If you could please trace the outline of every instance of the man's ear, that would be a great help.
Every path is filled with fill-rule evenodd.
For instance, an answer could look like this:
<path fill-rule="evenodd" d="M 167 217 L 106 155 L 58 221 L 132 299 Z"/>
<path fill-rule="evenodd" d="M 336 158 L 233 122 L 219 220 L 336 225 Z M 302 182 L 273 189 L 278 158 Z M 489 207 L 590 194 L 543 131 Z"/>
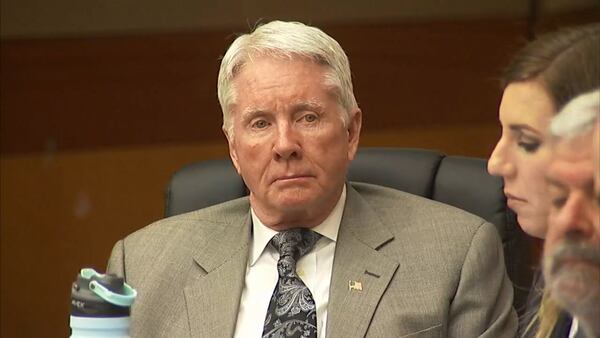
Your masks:
<path fill-rule="evenodd" d="M 348 156 L 349 160 L 353 160 L 357 150 L 359 142 L 360 135 L 362 124 L 362 111 L 357 107 L 356 110 L 352 116 L 347 126 L 348 140 L 349 145 L 348 150 Z"/>
<path fill-rule="evenodd" d="M 238 174 L 241 175 L 238 158 L 234 141 L 232 133 L 234 133 L 232 131 L 228 131 L 224 126 L 222 129 L 228 142 L 229 154 L 233 164 Z"/>

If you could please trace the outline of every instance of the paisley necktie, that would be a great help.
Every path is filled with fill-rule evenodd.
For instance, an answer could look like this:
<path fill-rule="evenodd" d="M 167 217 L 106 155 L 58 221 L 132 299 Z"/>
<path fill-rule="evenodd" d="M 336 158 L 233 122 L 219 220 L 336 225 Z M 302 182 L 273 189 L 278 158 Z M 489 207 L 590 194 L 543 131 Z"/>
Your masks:
<path fill-rule="evenodd" d="M 271 298 L 264 325 L 263 338 L 286 337 L 317 337 L 316 305 L 312 295 L 308 288 L 296 273 L 296 264 L 298 259 L 310 251 L 321 236 L 313 231 L 306 229 L 294 229 L 276 234 L 269 243 L 279 251 L 280 256 L 277 266 L 279 278 Z"/>

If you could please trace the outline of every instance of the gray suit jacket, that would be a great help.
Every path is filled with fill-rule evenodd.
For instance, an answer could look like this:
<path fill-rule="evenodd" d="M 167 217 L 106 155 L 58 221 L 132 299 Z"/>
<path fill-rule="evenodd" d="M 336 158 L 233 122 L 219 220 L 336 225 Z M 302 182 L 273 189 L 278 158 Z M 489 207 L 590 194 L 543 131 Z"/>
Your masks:
<path fill-rule="evenodd" d="M 329 299 L 327 337 L 514 337 L 518 320 L 512 307 L 513 291 L 505 270 L 502 247 L 495 228 L 478 217 L 446 205 L 394 190 L 366 184 L 350 183 L 347 190 L 347 199 L 336 245 Z M 115 245 L 109 263 L 109 271 L 123 276 L 140 293 L 132 309 L 132 337 L 229 337 L 233 335 L 244 281 L 251 237 L 251 221 L 248 199 L 243 198 L 159 221 L 132 234 Z M 349 280 L 362 282 L 362 291 L 349 290 Z"/>

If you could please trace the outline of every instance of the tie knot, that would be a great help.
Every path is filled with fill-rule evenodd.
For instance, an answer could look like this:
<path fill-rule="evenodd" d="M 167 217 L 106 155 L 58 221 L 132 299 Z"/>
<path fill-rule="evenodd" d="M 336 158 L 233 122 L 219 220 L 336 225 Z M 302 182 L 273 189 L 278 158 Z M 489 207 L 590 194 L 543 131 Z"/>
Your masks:
<path fill-rule="evenodd" d="M 308 229 L 299 228 L 285 231 L 277 234 L 271 239 L 271 245 L 278 250 L 280 257 L 291 257 L 295 261 L 310 251 L 321 236 L 320 234 Z"/>

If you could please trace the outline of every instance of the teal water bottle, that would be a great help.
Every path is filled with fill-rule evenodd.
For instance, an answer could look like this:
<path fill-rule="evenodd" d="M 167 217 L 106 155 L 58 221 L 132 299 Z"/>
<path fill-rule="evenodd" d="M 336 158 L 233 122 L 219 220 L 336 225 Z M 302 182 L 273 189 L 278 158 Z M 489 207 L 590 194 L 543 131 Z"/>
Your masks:
<path fill-rule="evenodd" d="M 122 278 L 112 274 L 99 274 L 93 269 L 82 269 L 73 285 L 71 292 L 71 314 L 70 318 L 71 338 L 129 338 L 130 308 L 137 294 L 135 290 L 125 283 Z"/>

